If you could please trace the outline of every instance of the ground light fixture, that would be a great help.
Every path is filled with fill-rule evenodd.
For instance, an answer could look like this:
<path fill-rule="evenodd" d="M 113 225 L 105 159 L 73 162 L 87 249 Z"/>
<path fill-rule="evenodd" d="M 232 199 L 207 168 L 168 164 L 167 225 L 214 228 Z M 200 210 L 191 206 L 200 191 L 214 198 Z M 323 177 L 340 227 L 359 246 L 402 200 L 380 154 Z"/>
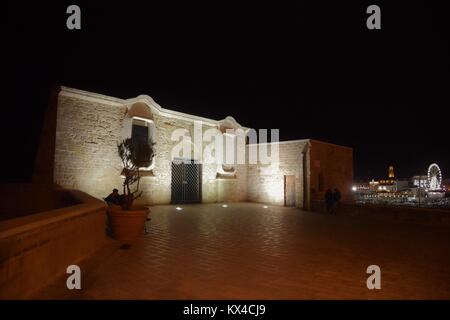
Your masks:
<path fill-rule="evenodd" d="M 224 208 L 227 208 L 229 206 L 226 204 L 222 204 L 223 209 Z"/>
<path fill-rule="evenodd" d="M 263 208 L 266 209 L 269 207 L 266 205 L 264 205 Z"/>
<path fill-rule="evenodd" d="M 177 211 L 180 211 L 184 209 L 178 206 L 175 208 Z"/>

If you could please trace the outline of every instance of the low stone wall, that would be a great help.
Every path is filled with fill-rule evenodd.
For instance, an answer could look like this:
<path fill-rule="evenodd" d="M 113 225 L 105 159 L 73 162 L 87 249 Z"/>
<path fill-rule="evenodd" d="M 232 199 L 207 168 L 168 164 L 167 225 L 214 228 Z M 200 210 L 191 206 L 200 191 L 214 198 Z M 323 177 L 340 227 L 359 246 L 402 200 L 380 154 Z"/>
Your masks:
<path fill-rule="evenodd" d="M 397 221 L 412 223 L 425 225 L 442 226 L 446 226 L 450 227 L 450 210 L 431 209 L 425 208 L 420 208 L 401 206 L 390 206 L 367 204 L 343 203 L 339 203 L 336 210 L 337 215 L 344 215 L 349 216 L 371 218 L 371 219 Z M 313 201 L 312 211 L 324 213 L 326 212 L 324 201 Z"/>
<path fill-rule="evenodd" d="M 26 298 L 35 291 L 43 287 L 59 276 L 65 274 L 68 266 L 77 263 L 90 255 L 104 245 L 105 239 L 105 204 L 98 200 L 82 192 L 73 190 L 66 190 L 78 204 L 66 207 L 28 215 L 6 220 L 0 221 L 0 299 L 17 299 Z"/>
<path fill-rule="evenodd" d="M 28 215 L 52 210 L 69 206 L 80 203 L 66 190 L 52 185 L 44 184 L 2 184 L 0 187 L 0 193 L 4 200 L 0 201 L 0 220 L 6 220 Z"/>

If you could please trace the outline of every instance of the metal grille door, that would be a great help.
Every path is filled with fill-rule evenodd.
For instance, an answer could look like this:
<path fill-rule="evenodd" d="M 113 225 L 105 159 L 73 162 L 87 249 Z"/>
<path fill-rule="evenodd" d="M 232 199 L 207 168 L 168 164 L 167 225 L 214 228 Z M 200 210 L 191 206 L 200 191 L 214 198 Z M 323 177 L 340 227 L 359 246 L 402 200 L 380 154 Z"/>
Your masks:
<path fill-rule="evenodd" d="M 201 202 L 201 164 L 196 163 L 192 160 L 186 161 L 187 160 L 178 161 L 176 160 L 172 162 L 172 174 L 171 197 L 171 203 L 192 203 Z"/>

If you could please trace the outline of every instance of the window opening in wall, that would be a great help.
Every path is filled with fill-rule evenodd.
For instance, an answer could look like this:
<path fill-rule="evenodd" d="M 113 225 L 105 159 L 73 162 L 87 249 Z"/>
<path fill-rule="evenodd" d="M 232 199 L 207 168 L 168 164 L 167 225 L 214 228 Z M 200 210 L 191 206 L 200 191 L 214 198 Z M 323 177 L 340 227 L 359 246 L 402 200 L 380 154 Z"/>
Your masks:
<path fill-rule="evenodd" d="M 144 170 L 149 170 L 153 165 L 153 154 L 151 149 L 153 142 L 152 140 L 151 123 L 138 119 L 132 119 L 131 138 L 132 146 L 136 153 L 137 158 L 134 160 L 139 162 L 139 164 L 135 163 Z"/>

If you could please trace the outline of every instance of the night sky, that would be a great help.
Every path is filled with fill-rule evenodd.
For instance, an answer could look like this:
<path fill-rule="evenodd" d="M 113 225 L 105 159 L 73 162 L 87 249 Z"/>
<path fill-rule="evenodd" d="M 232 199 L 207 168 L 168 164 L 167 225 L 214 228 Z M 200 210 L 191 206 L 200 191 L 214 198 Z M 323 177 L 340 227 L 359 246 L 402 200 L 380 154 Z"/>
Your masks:
<path fill-rule="evenodd" d="M 243 126 L 255 128 L 279 128 L 281 140 L 311 138 L 353 147 L 355 176 L 359 179 L 381 178 L 387 175 L 387 165 L 394 165 L 398 176 L 407 177 L 424 172 L 430 162 L 438 162 L 446 179 L 450 176 L 449 133 L 450 103 L 448 11 L 444 10 L 442 1 L 392 1 L 386 2 L 330 1 L 261 1 L 253 2 L 215 1 L 135 1 L 106 2 L 54 1 L 12 2 L 6 5 L 6 35 L 2 51 L 6 52 L 7 104 L 3 106 L 3 150 L 12 151 L 14 169 L 2 171 L 2 181 L 25 181 L 30 179 L 49 86 L 58 84 L 122 98 L 129 98 L 148 93 L 162 107 L 219 120 L 231 114 Z M 82 12 L 82 30 L 72 32 L 66 28 L 66 9 L 69 4 L 79 4 Z M 382 14 L 382 30 L 366 29 L 366 9 L 369 4 L 379 4 Z"/>

